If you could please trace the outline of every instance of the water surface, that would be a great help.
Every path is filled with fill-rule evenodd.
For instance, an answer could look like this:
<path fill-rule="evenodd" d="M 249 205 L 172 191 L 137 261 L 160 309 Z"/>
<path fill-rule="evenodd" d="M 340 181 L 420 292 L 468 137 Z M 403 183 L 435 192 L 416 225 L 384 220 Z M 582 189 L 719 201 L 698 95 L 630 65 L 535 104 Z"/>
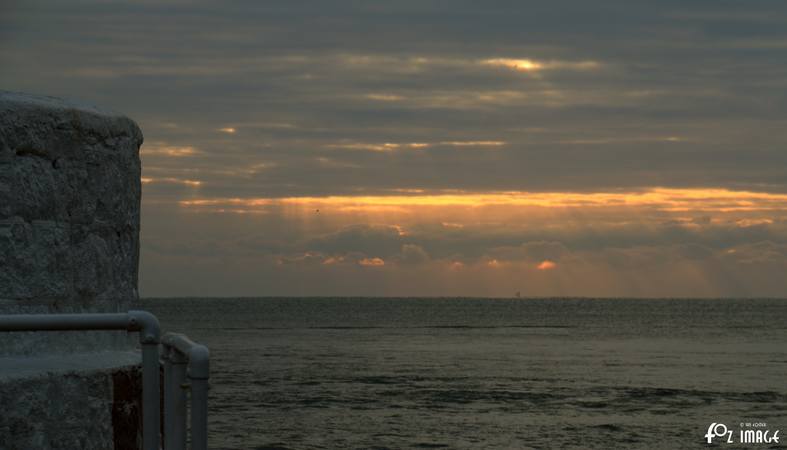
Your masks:
<path fill-rule="evenodd" d="M 139 303 L 159 316 L 165 330 L 180 331 L 209 346 L 212 354 L 212 387 L 210 399 L 210 443 L 212 448 L 253 449 L 436 448 L 707 448 L 704 437 L 710 423 L 766 422 L 771 429 L 787 428 L 787 300 L 478 299 L 264 298 L 260 299 L 146 299 Z"/>

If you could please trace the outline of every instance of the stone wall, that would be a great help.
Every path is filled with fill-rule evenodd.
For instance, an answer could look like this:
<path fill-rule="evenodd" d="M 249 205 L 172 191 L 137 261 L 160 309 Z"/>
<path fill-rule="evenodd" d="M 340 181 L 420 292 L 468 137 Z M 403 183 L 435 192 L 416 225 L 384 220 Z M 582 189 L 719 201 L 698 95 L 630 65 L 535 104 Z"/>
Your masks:
<path fill-rule="evenodd" d="M 142 133 L 133 121 L 119 114 L 104 112 L 92 107 L 49 97 L 34 96 L 0 91 L 0 313 L 27 312 L 109 312 L 126 311 L 137 295 L 140 214 L 140 169 L 139 148 L 142 142 Z M 44 336 L 39 333 L 34 336 L 0 336 L 0 353 L 29 353 L 43 351 L 81 351 L 108 346 L 107 333 L 78 336 L 72 333 Z"/>
<path fill-rule="evenodd" d="M 143 134 L 133 121 L 121 115 L 61 99 L 0 91 L 0 313 L 125 312 L 137 297 L 141 185 L 139 150 Z M 139 448 L 139 356 L 131 347 L 135 341 L 122 332 L 96 332 L 0 333 L 0 449 L 84 449 Z"/>
<path fill-rule="evenodd" d="M 108 450 L 138 450 L 141 444 L 141 376 L 137 354 L 121 352 L 79 353 L 59 356 L 0 358 L 0 364 L 10 365 L 0 369 L 0 450 Z"/>

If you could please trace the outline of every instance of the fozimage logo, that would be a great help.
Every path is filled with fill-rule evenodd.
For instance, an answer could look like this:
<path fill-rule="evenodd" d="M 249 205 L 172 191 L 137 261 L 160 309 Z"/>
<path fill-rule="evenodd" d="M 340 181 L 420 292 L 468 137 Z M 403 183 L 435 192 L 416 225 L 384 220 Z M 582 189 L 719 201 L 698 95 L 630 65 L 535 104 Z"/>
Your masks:
<path fill-rule="evenodd" d="M 722 423 L 711 423 L 705 436 L 708 444 L 713 443 L 713 439 L 718 437 L 721 438 L 727 438 L 727 443 L 732 443 L 732 431 L 728 430 L 727 426 Z"/>
<path fill-rule="evenodd" d="M 767 423 L 763 422 L 741 422 L 737 433 L 722 423 L 714 423 L 710 424 L 705 435 L 706 441 L 709 444 L 716 442 L 731 444 L 733 443 L 752 444 L 765 443 L 763 444 L 779 443 L 779 430 L 772 431 L 767 428 Z"/>

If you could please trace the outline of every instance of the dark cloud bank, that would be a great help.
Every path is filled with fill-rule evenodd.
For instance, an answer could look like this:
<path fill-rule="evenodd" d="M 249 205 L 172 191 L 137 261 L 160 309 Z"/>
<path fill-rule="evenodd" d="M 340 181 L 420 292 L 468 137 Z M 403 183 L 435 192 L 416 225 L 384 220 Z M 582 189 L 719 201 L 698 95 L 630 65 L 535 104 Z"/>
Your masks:
<path fill-rule="evenodd" d="M 123 111 L 139 122 L 145 132 L 142 295 L 512 295 L 731 296 L 785 296 L 787 285 L 782 276 L 787 266 L 785 218 L 787 178 L 787 3 L 759 1 L 698 1 L 492 2 L 453 1 L 341 2 L 37 2 L 8 1 L 0 3 L 0 82 L 3 88 L 77 98 Z M 700 200 L 680 210 L 665 203 L 636 203 L 627 207 L 535 206 L 353 206 L 351 201 L 324 204 L 320 213 L 303 203 L 268 208 L 247 200 L 299 197 L 476 194 L 503 192 L 635 193 L 661 187 L 695 192 L 720 188 L 729 194 L 709 207 Z M 193 208 L 182 202 L 214 199 L 232 207 Z M 770 199 L 741 199 L 743 190 L 776 196 Z"/>

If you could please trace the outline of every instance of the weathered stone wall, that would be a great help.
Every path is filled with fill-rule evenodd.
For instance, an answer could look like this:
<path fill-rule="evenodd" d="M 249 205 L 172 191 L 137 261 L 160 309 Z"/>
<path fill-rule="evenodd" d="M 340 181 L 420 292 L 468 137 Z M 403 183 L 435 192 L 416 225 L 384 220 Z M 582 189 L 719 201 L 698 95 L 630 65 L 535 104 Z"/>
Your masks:
<path fill-rule="evenodd" d="M 31 312 L 124 312 L 137 297 L 139 242 L 140 168 L 139 149 L 142 142 L 142 133 L 133 121 L 121 115 L 53 98 L 0 91 L 0 313 Z M 108 345 L 107 333 L 84 335 L 61 333 L 46 336 L 39 333 L 34 336 L 0 336 L 0 355 L 50 351 L 83 351 Z"/>
<path fill-rule="evenodd" d="M 138 450 L 141 442 L 141 374 L 137 362 L 139 357 L 131 352 L 72 354 L 45 358 L 33 357 L 0 358 L 0 362 L 17 364 L 11 367 L 0 368 L 0 450 L 108 450 Z"/>
<path fill-rule="evenodd" d="M 133 121 L 121 115 L 54 98 L 0 91 L 0 314 L 29 313 L 102 312 L 126 311 L 137 296 L 140 215 L 140 159 L 141 131 Z M 139 448 L 139 354 L 130 350 L 133 341 L 123 332 L 76 332 L 0 333 L 0 450 Z"/>

